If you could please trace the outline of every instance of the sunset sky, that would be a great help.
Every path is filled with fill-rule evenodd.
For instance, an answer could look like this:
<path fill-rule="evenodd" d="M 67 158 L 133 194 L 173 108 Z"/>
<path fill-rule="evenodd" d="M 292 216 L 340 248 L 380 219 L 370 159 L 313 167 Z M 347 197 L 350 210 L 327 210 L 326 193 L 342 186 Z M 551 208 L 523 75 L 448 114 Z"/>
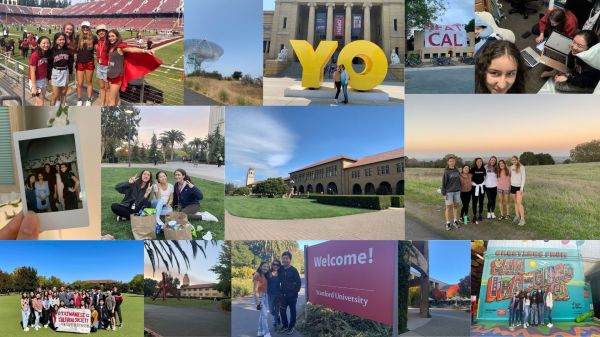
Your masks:
<path fill-rule="evenodd" d="M 178 106 L 174 107 L 152 106 L 138 106 L 141 111 L 140 115 L 141 119 L 138 131 L 140 143 L 142 142 L 146 145 L 150 144 L 153 131 L 160 139 L 160 133 L 167 130 L 174 129 L 182 131 L 186 137 L 186 143 L 196 137 L 203 138 L 207 136 L 209 125 L 209 107 L 201 106 Z"/>
<path fill-rule="evenodd" d="M 406 104 L 406 153 L 408 157 L 422 159 L 436 158 L 452 153 L 464 157 L 495 155 L 508 156 L 528 151 L 549 153 L 554 156 L 568 156 L 570 150 L 578 144 L 600 138 L 600 114 L 597 110 L 591 111 L 589 107 L 598 106 L 598 98 L 591 95 L 539 95 L 534 99 L 529 95 L 494 96 L 490 95 L 472 95 L 459 97 L 448 95 L 432 97 L 428 95 L 414 95 Z"/>

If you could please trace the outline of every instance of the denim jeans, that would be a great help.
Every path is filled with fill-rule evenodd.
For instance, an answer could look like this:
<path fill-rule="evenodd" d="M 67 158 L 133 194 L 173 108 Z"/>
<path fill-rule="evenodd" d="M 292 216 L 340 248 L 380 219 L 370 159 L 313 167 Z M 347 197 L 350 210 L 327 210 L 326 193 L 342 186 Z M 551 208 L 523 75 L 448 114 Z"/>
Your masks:
<path fill-rule="evenodd" d="M 538 318 L 539 320 L 538 312 L 538 308 L 537 304 L 535 304 L 531 306 L 531 324 L 538 324 Z"/>
<path fill-rule="evenodd" d="M 513 308 L 509 308 L 509 323 L 508 321 L 509 326 L 512 326 L 514 321 L 513 322 L 514 318 L 514 310 Z"/>
<path fill-rule="evenodd" d="M 272 315 L 274 319 L 274 324 L 277 325 L 281 323 L 280 312 L 280 295 L 276 295 L 270 294 L 268 295 L 269 303 L 269 310 Z"/>
<path fill-rule="evenodd" d="M 39 324 L 41 312 L 35 311 L 34 310 L 35 318 L 35 326 L 36 328 L 39 327 Z"/>
<path fill-rule="evenodd" d="M 259 299 L 262 303 L 262 307 L 259 311 L 258 328 L 258 335 L 265 335 L 269 333 L 268 318 L 268 303 L 269 305 L 268 297 L 266 293 L 264 293 L 259 295 Z"/>
<path fill-rule="evenodd" d="M 343 85 L 342 86 L 344 97 L 344 103 L 348 103 L 348 85 L 347 83 Z"/>
<path fill-rule="evenodd" d="M 23 329 L 27 328 L 29 319 L 30 312 L 28 311 L 23 311 L 22 309 L 22 325 Z"/>
<path fill-rule="evenodd" d="M 529 316 L 530 310 L 530 306 L 524 306 L 524 312 L 523 323 L 528 323 Z"/>
<path fill-rule="evenodd" d="M 552 307 L 545 307 L 547 308 L 549 323 L 552 323 Z"/>
<path fill-rule="evenodd" d="M 544 324 L 544 303 L 538 303 L 538 313 L 539 317 L 538 320 L 538 324 Z"/>
<path fill-rule="evenodd" d="M 282 324 L 284 328 L 291 328 L 295 327 L 296 321 L 296 304 L 298 296 L 296 292 L 296 294 L 282 294 L 281 299 L 281 303 L 280 312 L 281 316 Z M 288 323 L 287 308 L 288 306 L 290 309 L 290 318 Z"/>

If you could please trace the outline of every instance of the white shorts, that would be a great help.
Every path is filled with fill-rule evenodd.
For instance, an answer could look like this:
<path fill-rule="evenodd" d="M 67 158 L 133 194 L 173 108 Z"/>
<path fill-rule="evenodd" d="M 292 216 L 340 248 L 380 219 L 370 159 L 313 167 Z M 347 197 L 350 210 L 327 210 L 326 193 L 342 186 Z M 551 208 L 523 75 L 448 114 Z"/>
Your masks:
<path fill-rule="evenodd" d="M 68 83 L 68 79 L 69 75 L 68 69 L 58 69 L 54 68 L 56 69 L 52 69 L 51 78 L 51 82 L 53 86 L 58 87 L 66 87 Z"/>
<path fill-rule="evenodd" d="M 107 76 L 108 66 L 106 65 L 97 64 L 96 71 L 97 78 L 100 80 L 107 82 Z"/>
<path fill-rule="evenodd" d="M 36 81 L 36 86 L 38 89 L 42 89 L 47 87 L 47 79 L 45 78 L 37 80 Z M 30 87 L 30 91 L 32 88 L 32 83 L 31 78 L 29 82 Z"/>

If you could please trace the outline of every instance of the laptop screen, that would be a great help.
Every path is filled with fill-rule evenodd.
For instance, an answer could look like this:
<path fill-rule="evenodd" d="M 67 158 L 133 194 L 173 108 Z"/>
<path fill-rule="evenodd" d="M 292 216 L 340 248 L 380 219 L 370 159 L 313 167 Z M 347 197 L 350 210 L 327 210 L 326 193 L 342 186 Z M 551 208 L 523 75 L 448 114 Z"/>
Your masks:
<path fill-rule="evenodd" d="M 546 46 L 563 53 L 567 54 L 571 51 L 572 39 L 568 38 L 568 37 L 556 32 L 552 32 L 545 45 Z"/>

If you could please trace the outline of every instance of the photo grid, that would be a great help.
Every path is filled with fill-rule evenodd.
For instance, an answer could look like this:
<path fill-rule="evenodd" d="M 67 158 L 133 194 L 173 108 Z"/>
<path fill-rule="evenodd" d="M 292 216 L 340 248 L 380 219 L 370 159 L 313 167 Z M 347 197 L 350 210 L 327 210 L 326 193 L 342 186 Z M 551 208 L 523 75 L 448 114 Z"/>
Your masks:
<path fill-rule="evenodd" d="M 323 337 L 471 336 L 588 337 L 600 335 L 600 119 L 600 0 L 354 0 L 68 0 L 0 0 L 0 256 L 0 313 L 0 336 L 63 336 L 79 334 L 124 336 Z"/>

